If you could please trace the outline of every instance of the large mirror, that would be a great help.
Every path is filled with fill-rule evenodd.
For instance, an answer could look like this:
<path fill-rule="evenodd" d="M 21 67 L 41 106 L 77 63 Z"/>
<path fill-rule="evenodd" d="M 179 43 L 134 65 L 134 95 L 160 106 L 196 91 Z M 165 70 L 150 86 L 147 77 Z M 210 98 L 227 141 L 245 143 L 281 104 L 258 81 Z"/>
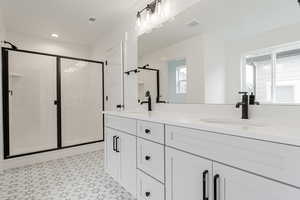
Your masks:
<path fill-rule="evenodd" d="M 254 0 L 250 1 L 232 0 L 220 0 L 216 1 L 202 0 L 196 4 L 179 14 L 175 18 L 152 30 L 139 36 L 138 43 L 138 62 L 140 70 L 138 77 L 139 99 L 143 99 L 146 91 L 150 91 L 152 96 L 156 97 L 158 102 L 165 102 L 177 104 L 193 103 L 222 104 L 233 104 L 241 100 L 238 92 L 242 91 L 255 94 L 258 102 L 265 104 L 300 104 L 300 7 L 297 0 Z"/>

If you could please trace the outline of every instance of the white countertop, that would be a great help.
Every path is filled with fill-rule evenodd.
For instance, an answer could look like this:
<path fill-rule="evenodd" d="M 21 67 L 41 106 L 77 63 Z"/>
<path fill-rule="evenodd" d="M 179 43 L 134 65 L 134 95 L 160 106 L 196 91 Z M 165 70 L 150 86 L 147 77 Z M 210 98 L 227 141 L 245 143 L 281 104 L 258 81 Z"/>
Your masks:
<path fill-rule="evenodd" d="M 134 119 L 166 124 L 171 125 L 214 132 L 253 139 L 266 141 L 295 146 L 300 147 L 300 128 L 288 125 L 276 123 L 268 123 L 261 121 L 256 121 L 251 119 L 247 120 L 235 119 L 229 119 L 221 118 L 205 115 L 192 115 L 185 113 L 159 112 L 152 112 L 118 111 L 104 112 L 105 114 Z M 233 121 L 233 124 L 216 123 L 217 120 L 224 121 Z M 210 123 L 211 120 L 214 123 Z"/>

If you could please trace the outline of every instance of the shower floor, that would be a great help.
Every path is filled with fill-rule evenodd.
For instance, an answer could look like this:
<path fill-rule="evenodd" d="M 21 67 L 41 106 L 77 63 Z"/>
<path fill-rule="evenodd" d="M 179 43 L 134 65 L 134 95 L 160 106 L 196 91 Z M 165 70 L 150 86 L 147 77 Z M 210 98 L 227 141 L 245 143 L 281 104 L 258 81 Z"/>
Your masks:
<path fill-rule="evenodd" d="M 96 152 L 88 153 L 65 158 L 27 166 L 13 169 L 5 170 L 0 173 L 0 199 L 3 200 L 133 200 L 135 199 L 107 174 L 104 171 L 104 151 L 98 151 Z"/>

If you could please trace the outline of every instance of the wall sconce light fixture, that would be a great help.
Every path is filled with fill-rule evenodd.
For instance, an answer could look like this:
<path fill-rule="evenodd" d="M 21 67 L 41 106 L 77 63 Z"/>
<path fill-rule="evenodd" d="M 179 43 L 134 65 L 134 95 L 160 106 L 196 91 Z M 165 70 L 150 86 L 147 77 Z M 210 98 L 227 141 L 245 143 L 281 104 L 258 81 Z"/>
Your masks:
<path fill-rule="evenodd" d="M 144 8 L 142 10 L 138 11 L 136 16 L 137 18 L 137 25 L 140 30 L 144 31 L 148 31 L 152 29 L 154 27 L 162 23 L 164 20 L 168 15 L 168 8 L 169 6 L 167 0 L 155 0 L 150 3 Z"/>

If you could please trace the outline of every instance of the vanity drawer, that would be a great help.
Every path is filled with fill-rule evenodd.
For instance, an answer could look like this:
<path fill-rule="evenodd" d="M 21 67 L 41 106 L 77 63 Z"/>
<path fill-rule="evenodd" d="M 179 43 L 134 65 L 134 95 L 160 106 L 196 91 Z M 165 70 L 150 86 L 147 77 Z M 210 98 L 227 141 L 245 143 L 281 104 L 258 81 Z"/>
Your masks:
<path fill-rule="evenodd" d="M 136 120 L 134 119 L 119 117 L 105 114 L 105 126 L 111 128 L 126 132 L 131 134 L 136 135 Z"/>
<path fill-rule="evenodd" d="M 171 126 L 166 126 L 166 145 L 172 147 L 216 161 L 253 173 L 295 186 L 300 187 L 300 148 L 298 147 L 245 138 L 210 132 L 179 127 Z"/>
<path fill-rule="evenodd" d="M 159 144 L 144 140 L 139 138 L 137 142 L 137 167 L 151 176 L 157 179 L 162 182 L 164 182 L 164 146 Z"/>
<path fill-rule="evenodd" d="M 137 191 L 138 200 L 146 200 L 144 199 L 151 200 L 164 200 L 164 185 L 162 184 L 138 170 L 137 181 L 138 184 Z"/>
<path fill-rule="evenodd" d="M 137 124 L 137 135 L 140 137 L 156 142 L 162 144 L 164 144 L 164 125 L 162 124 L 149 122 L 143 121 L 138 121 Z"/>

